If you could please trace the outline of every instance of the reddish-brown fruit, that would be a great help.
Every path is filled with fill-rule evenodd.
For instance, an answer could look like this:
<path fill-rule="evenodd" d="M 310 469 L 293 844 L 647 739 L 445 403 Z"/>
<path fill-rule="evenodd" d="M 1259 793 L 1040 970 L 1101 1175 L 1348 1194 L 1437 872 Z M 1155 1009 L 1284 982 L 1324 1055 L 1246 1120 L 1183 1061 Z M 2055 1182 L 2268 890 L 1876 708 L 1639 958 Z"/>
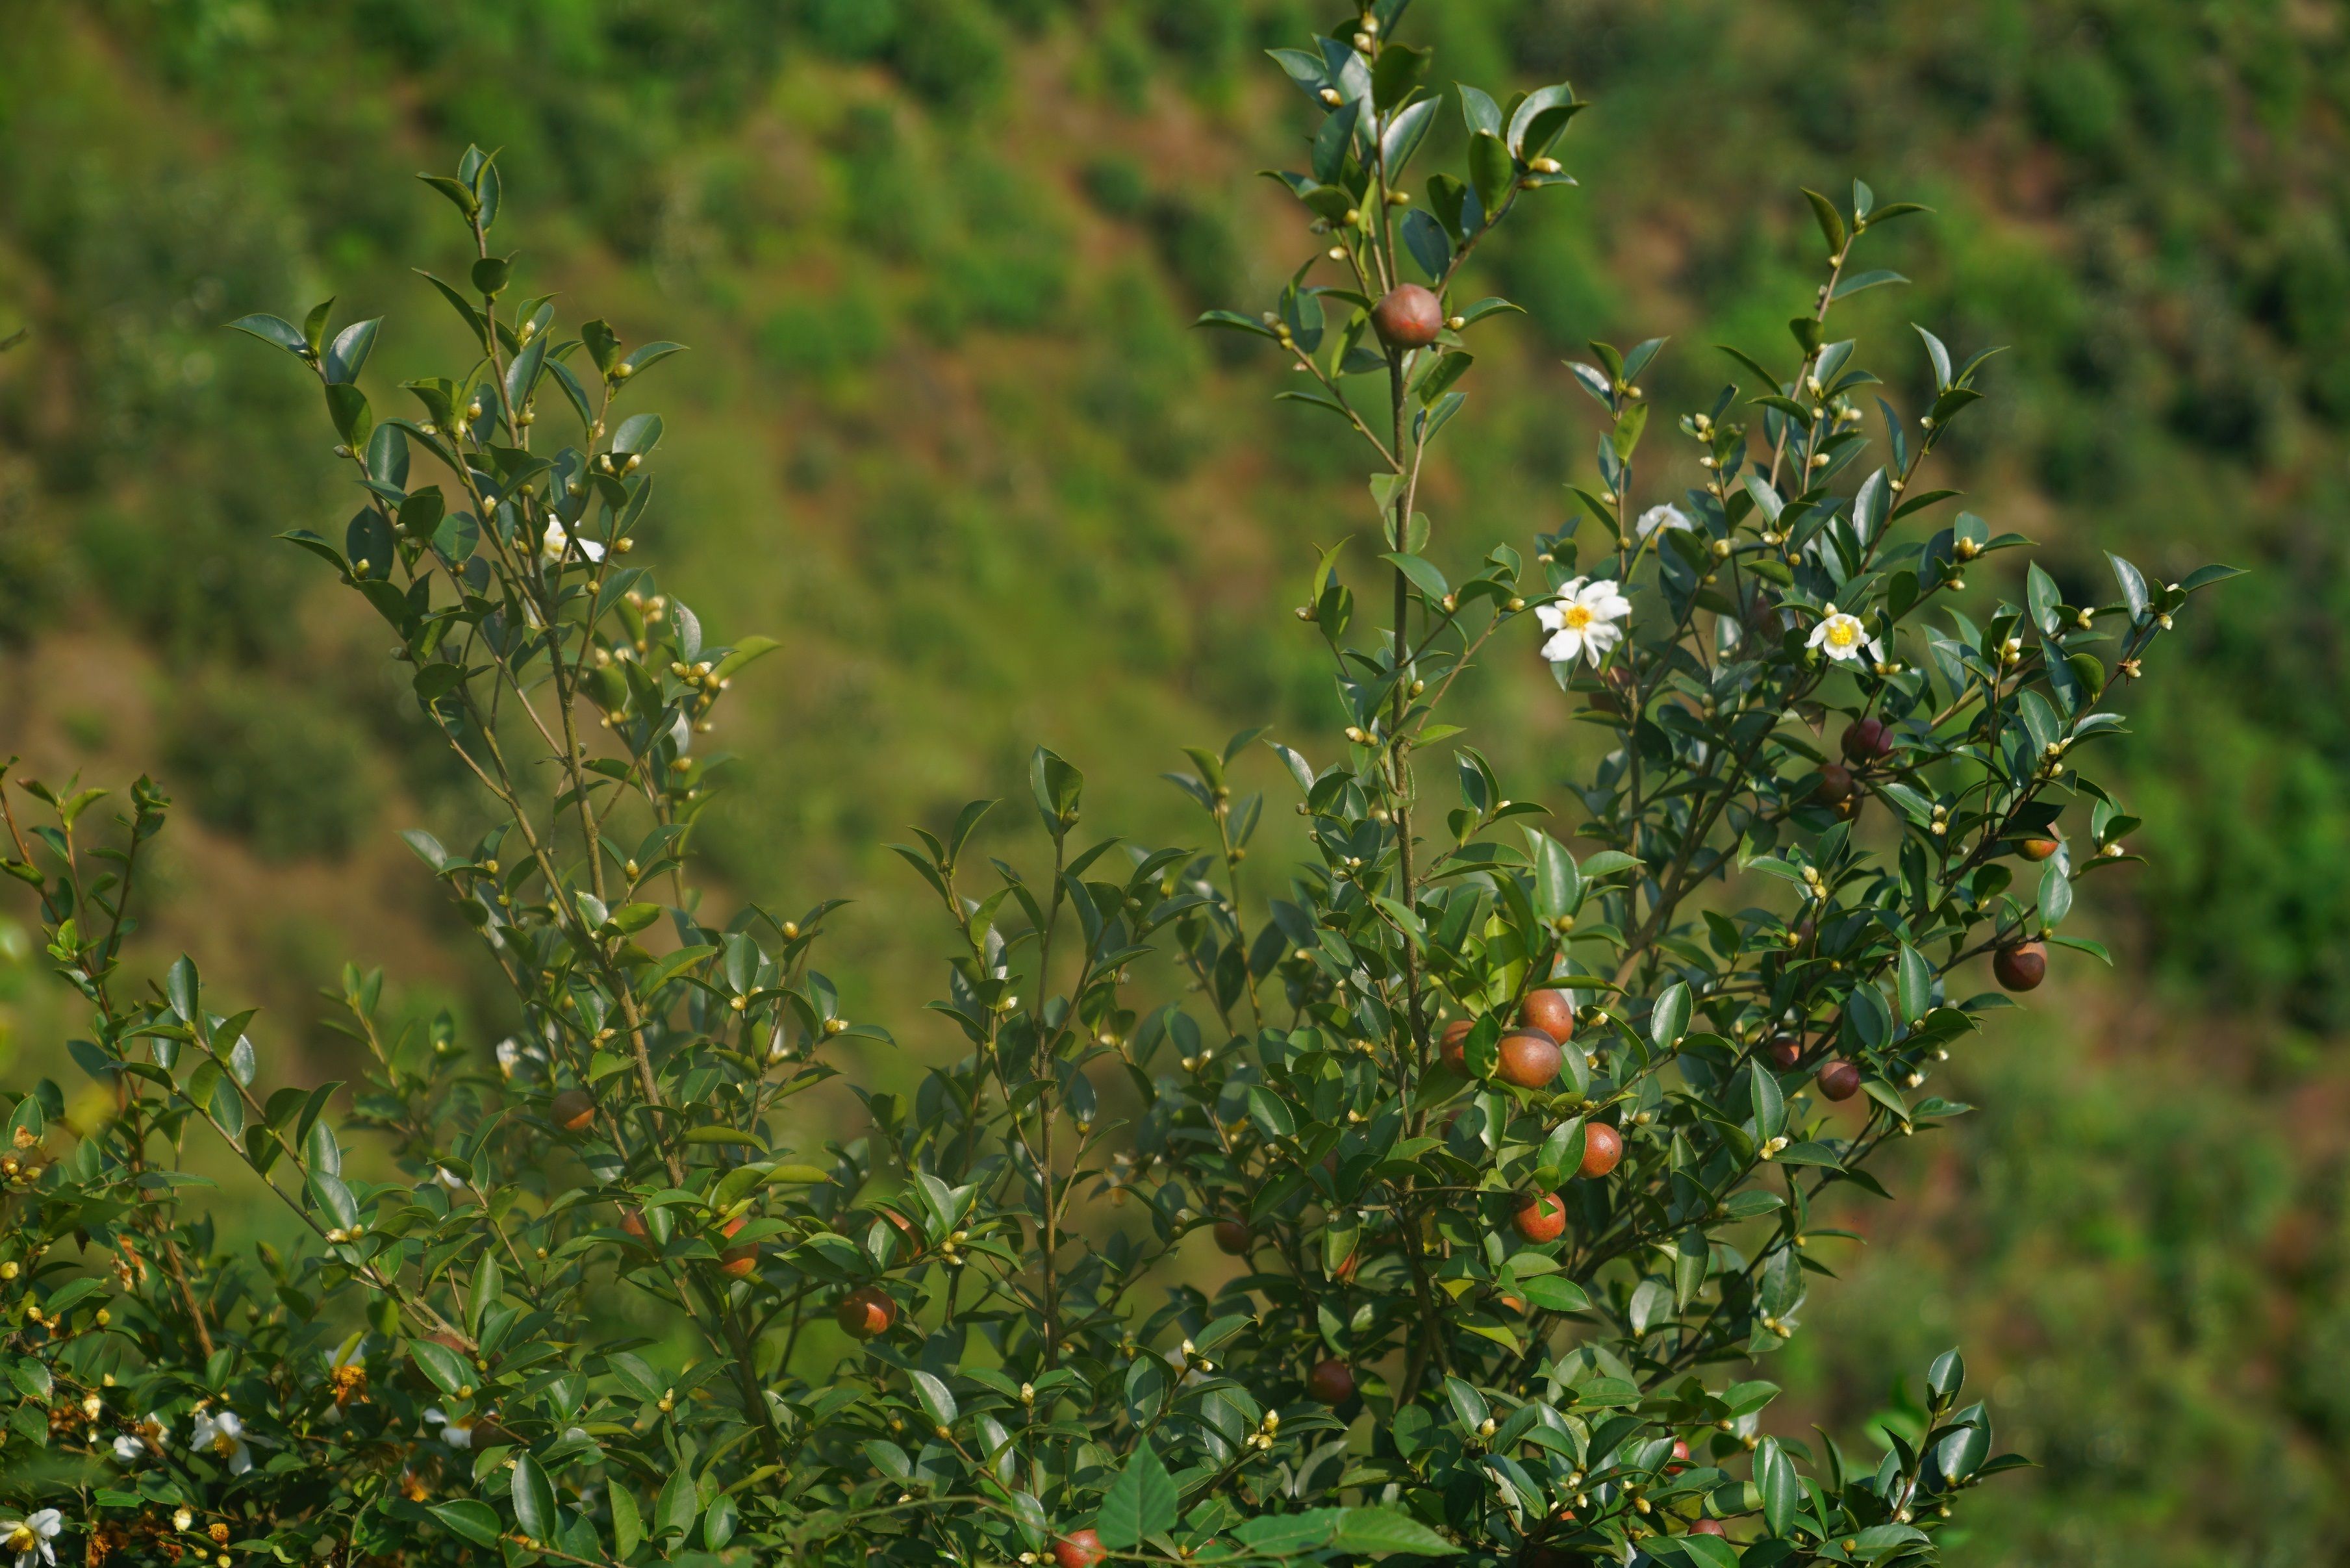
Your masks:
<path fill-rule="evenodd" d="M 1691 1451 L 1686 1438 L 1676 1438 L 1673 1446 L 1671 1461 L 1667 1465 L 1668 1473 L 1673 1473 L 1687 1469 L 1691 1458 Z"/>
<path fill-rule="evenodd" d="M 1216 1222 L 1212 1228 L 1213 1240 L 1219 1250 L 1229 1255 L 1244 1256 L 1251 1251 L 1252 1234 L 1248 1226 L 1241 1220 L 1227 1219 Z"/>
<path fill-rule="evenodd" d="M 1726 1527 L 1719 1521 L 1702 1518 L 1696 1521 L 1690 1525 L 1689 1533 L 1715 1536 L 1726 1536 Z"/>
<path fill-rule="evenodd" d="M 1054 1553 L 1058 1568 L 1093 1568 L 1107 1558 L 1107 1553 L 1095 1530 L 1088 1527 L 1060 1537 L 1055 1542 Z"/>
<path fill-rule="evenodd" d="M 1852 1097 L 1861 1087 L 1861 1073 L 1852 1062 L 1838 1059 L 1827 1062 L 1821 1066 L 1816 1080 L 1822 1095 L 1833 1101 L 1841 1102 Z"/>
<path fill-rule="evenodd" d="M 1461 1019 L 1448 1023 L 1440 1036 L 1440 1055 L 1445 1065 L 1457 1074 L 1467 1075 L 1468 1069 L 1465 1053 L 1465 1041 L 1474 1026 L 1471 1020 Z"/>
<path fill-rule="evenodd" d="M 1566 992 L 1554 989 L 1542 989 L 1528 993 L 1522 1005 L 1519 1021 L 1523 1027 L 1541 1031 L 1563 1047 L 1572 1036 L 1575 1023 L 1575 1011 Z"/>
<path fill-rule="evenodd" d="M 1434 293 L 1420 285 L 1405 283 L 1388 291 L 1374 306 L 1371 321 L 1382 341 L 1392 348 L 1416 348 L 1433 344 L 1445 325 L 1441 303 Z"/>
<path fill-rule="evenodd" d="M 1526 1311 L 1526 1303 L 1523 1298 L 1513 1294 L 1503 1293 L 1496 1298 L 1499 1304 L 1506 1310 L 1513 1313 L 1522 1314 Z"/>
<path fill-rule="evenodd" d="M 1804 1044 L 1800 1035 L 1783 1034 L 1773 1038 L 1765 1047 L 1766 1055 L 1775 1068 L 1782 1071 L 1791 1070 L 1796 1066 L 1803 1054 Z"/>
<path fill-rule="evenodd" d="M 1355 1395 L 1356 1380 L 1351 1368 L 1346 1362 L 1335 1359 L 1326 1359 L 1315 1365 L 1306 1376 L 1306 1391 L 1310 1398 L 1326 1405 L 1335 1407 L 1344 1403 Z"/>
<path fill-rule="evenodd" d="M 1855 784 L 1851 770 L 1842 763 L 1829 763 L 1822 766 L 1814 796 L 1823 804 L 1837 807 L 1853 798 Z"/>
<path fill-rule="evenodd" d="M 1595 1179 L 1606 1177 L 1620 1163 L 1623 1148 L 1621 1135 L 1613 1127 L 1595 1122 L 1586 1126 L 1586 1147 L 1577 1172 L 1583 1178 Z"/>
<path fill-rule="evenodd" d="M 720 1256 L 721 1272 L 733 1278 L 747 1278 L 755 1272 L 759 1249 L 755 1243 L 723 1250 Z M 723 1232 L 729 1240 L 742 1230 L 745 1222 L 744 1219 L 738 1218 L 728 1222 Z"/>
<path fill-rule="evenodd" d="M 884 1208 L 879 1210 L 880 1217 L 888 1221 L 898 1232 L 900 1240 L 911 1254 L 918 1255 L 924 1250 L 923 1237 L 918 1227 L 906 1216 L 892 1210 Z"/>
<path fill-rule="evenodd" d="M 851 1293 L 842 1300 L 836 1311 L 837 1321 L 843 1331 L 858 1340 L 869 1340 L 885 1332 L 893 1323 L 897 1314 L 897 1304 L 887 1293 L 873 1286 L 864 1286 Z"/>
<path fill-rule="evenodd" d="M 2020 842 L 2019 851 L 2024 859 L 2034 862 L 2043 862 L 2054 857 L 2061 847 L 2060 841 L 2054 837 L 2027 837 Z"/>
<path fill-rule="evenodd" d="M 2001 985 L 2011 992 L 2030 991 L 2039 986 L 2044 979 L 2047 966 L 2047 954 L 2044 943 L 2033 940 L 2001 949 L 1995 956 L 1993 967 L 1995 976 Z"/>
<path fill-rule="evenodd" d="M 554 1097 L 550 1108 L 550 1118 L 560 1127 L 572 1133 L 586 1130 L 595 1120 L 597 1110 L 596 1101 L 586 1090 L 576 1087 L 561 1091 Z"/>
<path fill-rule="evenodd" d="M 629 1206 L 621 1210 L 620 1227 L 627 1235 L 638 1240 L 649 1239 L 649 1230 L 641 1210 Z"/>
<path fill-rule="evenodd" d="M 1515 1230 L 1528 1242 L 1539 1244 L 1556 1240 L 1565 1231 L 1566 1220 L 1565 1204 L 1555 1193 L 1543 1193 L 1528 1199 L 1516 1210 L 1513 1220 Z"/>
<path fill-rule="evenodd" d="M 1539 1089 L 1548 1086 L 1557 1075 L 1564 1058 L 1558 1044 L 1548 1033 L 1530 1029 L 1513 1032 L 1500 1041 L 1497 1054 L 1496 1075 L 1509 1085 L 1528 1089 Z"/>
<path fill-rule="evenodd" d="M 1894 749 L 1894 737 L 1889 726 L 1881 719 L 1871 716 L 1858 720 L 1846 729 L 1841 738 L 1841 749 L 1846 759 L 1855 763 L 1865 765 L 1889 756 Z"/>

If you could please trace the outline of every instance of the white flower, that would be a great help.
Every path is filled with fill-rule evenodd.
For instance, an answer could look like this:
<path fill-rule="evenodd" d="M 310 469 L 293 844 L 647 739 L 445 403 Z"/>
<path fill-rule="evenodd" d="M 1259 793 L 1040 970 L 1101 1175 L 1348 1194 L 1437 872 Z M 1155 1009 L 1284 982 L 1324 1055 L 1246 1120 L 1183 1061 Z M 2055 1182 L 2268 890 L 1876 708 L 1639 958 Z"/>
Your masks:
<path fill-rule="evenodd" d="M 1630 613 L 1631 606 L 1613 578 L 1592 581 L 1578 577 L 1563 585 L 1557 600 L 1536 607 L 1536 615 L 1544 628 L 1553 634 L 1542 646 L 1541 656 L 1553 662 L 1570 662 L 1582 656 L 1596 667 L 1623 635 L 1617 623 Z"/>
<path fill-rule="evenodd" d="M 437 1407 L 428 1407 L 423 1413 L 422 1418 L 426 1423 L 443 1426 L 442 1438 L 453 1449 L 469 1449 L 473 1441 L 473 1423 L 470 1418 L 452 1419 Z"/>
<path fill-rule="evenodd" d="M 574 548 L 589 562 L 602 561 L 606 552 L 605 545 L 590 540 L 573 540 L 556 514 L 551 512 L 546 514 L 541 547 L 543 558 L 549 566 L 563 563 L 567 552 Z"/>
<path fill-rule="evenodd" d="M 0 1524 L 0 1544 L 16 1552 L 17 1568 L 28 1568 L 36 1556 L 46 1563 L 55 1565 L 57 1559 L 52 1543 L 62 1531 L 62 1516 L 57 1509 L 45 1509 L 29 1515 L 26 1520 Z"/>
<path fill-rule="evenodd" d="M 1857 617 L 1837 610 L 1833 604 L 1827 606 L 1825 617 L 1814 628 L 1806 643 L 1809 648 L 1825 651 L 1830 659 L 1839 661 L 1856 659 L 1870 644 L 1864 624 Z"/>
<path fill-rule="evenodd" d="M 151 1447 L 158 1449 L 162 1446 L 166 1429 L 160 1417 L 151 1414 L 141 1422 L 136 1434 L 116 1436 L 111 1446 L 118 1459 L 126 1465 L 148 1457 Z"/>
<path fill-rule="evenodd" d="M 209 1450 L 226 1465 L 233 1475 L 241 1475 L 251 1469 L 254 1465 L 240 1418 L 233 1411 L 224 1410 L 217 1413 L 199 1413 L 194 1419 L 190 1440 L 192 1448 Z"/>
<path fill-rule="evenodd" d="M 1673 505 L 1667 504 L 1652 507 L 1639 515 L 1635 524 L 1638 538 L 1645 543 L 1661 530 L 1692 531 L 1695 525 L 1689 517 Z"/>

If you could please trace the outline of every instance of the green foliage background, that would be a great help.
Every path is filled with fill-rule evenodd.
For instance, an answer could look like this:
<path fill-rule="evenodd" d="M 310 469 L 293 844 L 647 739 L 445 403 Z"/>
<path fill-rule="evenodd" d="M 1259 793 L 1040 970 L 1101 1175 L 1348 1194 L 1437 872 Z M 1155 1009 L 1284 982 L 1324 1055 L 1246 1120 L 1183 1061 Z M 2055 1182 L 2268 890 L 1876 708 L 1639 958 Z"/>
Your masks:
<path fill-rule="evenodd" d="M 420 251 L 436 197 L 397 180 L 475 140 L 501 153 L 525 254 L 586 313 L 695 348 L 663 372 L 674 479 L 645 542 L 707 623 L 785 637 L 715 738 L 738 756 L 733 796 L 702 841 L 718 878 L 765 901 L 854 895 L 849 1002 L 921 1039 L 907 968 L 935 958 L 880 842 L 978 794 L 1012 794 L 1038 740 L 1087 769 L 1099 820 L 1172 841 L 1191 831 L 1157 769 L 1247 724 L 1330 725 L 1313 648 L 1286 615 L 1317 545 L 1368 527 L 1356 461 L 1239 342 L 1193 334 L 1192 315 L 1266 294 L 1287 214 L 1256 171 L 1305 122 L 1254 52 L 1332 18 L 1287 0 L 17 0 L 0 57 L 0 331 L 33 330 L 0 364 L 0 742 L 45 776 L 153 768 L 207 826 L 179 844 L 151 943 L 270 1003 L 264 1025 L 332 1064 L 315 992 L 346 956 L 390 967 L 416 1014 L 448 1006 L 480 1049 L 504 1031 L 491 987 L 388 826 L 462 822 L 470 805 L 372 641 L 271 535 L 348 512 L 307 392 L 221 322 L 344 292 L 344 314 L 391 315 L 369 379 L 389 389 L 454 326 L 397 262 Z M 1868 326 L 1927 322 L 1959 350 L 2017 344 L 1988 374 L 1996 397 L 1953 443 L 1976 511 L 2049 543 L 2092 601 L 2107 545 L 2156 570 L 2216 557 L 2256 569 L 2181 622 L 2192 647 L 2138 693 L 2128 791 L 2152 865 L 2099 888 L 2124 973 L 2064 969 L 2041 1002 L 1955 1064 L 1960 1092 L 1987 1109 L 1917 1152 L 1909 1193 L 1779 1366 L 1827 1421 L 1902 1418 L 1878 1372 L 1962 1340 L 2006 1439 L 2046 1469 L 2003 1483 L 1965 1556 L 1984 1563 L 2303 1563 L 2350 1547 L 2350 1207 L 2340 1034 L 2350 1023 L 2350 11 L 2303 0 L 1421 0 L 1409 30 L 1439 47 L 1438 76 L 1572 81 L 1595 104 L 1565 149 L 1584 190 L 1546 202 L 1481 273 L 1534 315 L 1544 350 L 1497 366 L 1438 480 L 1461 540 L 1528 539 L 1564 515 L 1562 481 L 1588 475 L 1594 429 L 1558 358 L 1589 337 L 1675 337 L 1649 389 L 1669 410 L 1707 402 L 1727 367 L 1711 342 L 1776 350 L 1820 259 L 1796 182 L 1835 191 L 1852 175 L 1940 212 L 1885 242 L 1915 286 L 1856 301 Z M 1472 736 L 1503 763 L 1556 780 L 1575 742 L 1528 645 Z M 15 926 L 0 929 L 0 1050 L 47 1061 L 57 1003 Z"/>

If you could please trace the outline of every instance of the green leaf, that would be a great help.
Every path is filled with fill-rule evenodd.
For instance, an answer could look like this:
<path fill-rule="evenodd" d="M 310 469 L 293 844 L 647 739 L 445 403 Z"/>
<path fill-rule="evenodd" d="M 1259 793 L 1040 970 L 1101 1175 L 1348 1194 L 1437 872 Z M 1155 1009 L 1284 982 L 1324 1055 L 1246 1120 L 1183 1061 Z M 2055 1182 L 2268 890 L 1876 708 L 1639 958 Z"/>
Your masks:
<path fill-rule="evenodd" d="M 409 1355 L 435 1386 L 451 1397 L 460 1397 L 459 1389 L 468 1385 L 472 1376 L 470 1365 L 455 1351 L 435 1341 L 413 1340 L 409 1343 Z"/>
<path fill-rule="evenodd" d="M 1143 1442 L 1109 1488 L 1095 1523 L 1104 1545 L 1118 1552 L 1138 1548 L 1148 1536 L 1163 1533 L 1173 1527 L 1179 1519 L 1179 1500 L 1174 1482 L 1149 1442 Z"/>
<path fill-rule="evenodd" d="M 959 1407 L 951 1392 L 941 1379 L 927 1372 L 916 1369 L 910 1374 L 916 1397 L 925 1414 L 936 1428 L 951 1428 L 958 1417 Z"/>
<path fill-rule="evenodd" d="M 663 1536 L 681 1539 L 689 1533 L 699 1513 L 698 1495 L 691 1477 L 682 1466 L 671 1473 L 656 1503 L 655 1522 L 657 1532 Z"/>
<path fill-rule="evenodd" d="M 608 1484 L 608 1494 L 610 1505 L 616 1558 L 623 1562 L 633 1556 L 642 1539 L 642 1526 L 639 1512 L 633 1494 L 615 1480 Z"/>
<path fill-rule="evenodd" d="M 232 329 L 242 331 L 279 347 L 307 360 L 311 348 L 300 331 L 290 323 L 274 315 L 255 314 L 242 317 L 229 324 Z"/>
<path fill-rule="evenodd" d="M 1756 1485 L 1761 1493 L 1766 1524 L 1773 1535 L 1784 1536 L 1790 1529 L 1802 1501 L 1801 1486 L 1793 1463 L 1785 1455 L 1775 1438 L 1765 1438 L 1757 1449 L 1753 1469 Z"/>
<path fill-rule="evenodd" d="M 540 1542 L 552 1542 L 556 1538 L 559 1524 L 553 1490 L 549 1480 L 527 1450 L 516 1456 L 511 1476 L 511 1491 L 518 1521 L 524 1532 Z"/>
<path fill-rule="evenodd" d="M 1914 1023 L 1922 1019 L 1932 1008 L 1932 974 L 1930 966 L 1923 954 L 1906 941 L 1900 945 L 1898 970 L 1898 996 L 1904 1022 Z"/>
<path fill-rule="evenodd" d="M 1811 206 L 1831 256 L 1840 256 L 1845 250 L 1846 239 L 1843 218 L 1830 199 L 1817 192 L 1805 188 L 1802 192 Z"/>
<path fill-rule="evenodd" d="M 1490 223 L 1510 192 L 1515 172 L 1510 151 L 1497 132 L 1481 130 L 1471 137 L 1468 154 L 1471 181 L 1486 223 Z"/>
<path fill-rule="evenodd" d="M 1398 1509 L 1376 1507 L 1343 1509 L 1329 1543 L 1333 1550 L 1378 1555 L 1401 1552 L 1423 1556 L 1458 1555 L 1463 1549 Z"/>
<path fill-rule="evenodd" d="M 476 1545 L 486 1547 L 494 1546 L 504 1532 L 498 1516 L 486 1505 L 471 1498 L 430 1505 L 432 1514 L 455 1533 Z"/>

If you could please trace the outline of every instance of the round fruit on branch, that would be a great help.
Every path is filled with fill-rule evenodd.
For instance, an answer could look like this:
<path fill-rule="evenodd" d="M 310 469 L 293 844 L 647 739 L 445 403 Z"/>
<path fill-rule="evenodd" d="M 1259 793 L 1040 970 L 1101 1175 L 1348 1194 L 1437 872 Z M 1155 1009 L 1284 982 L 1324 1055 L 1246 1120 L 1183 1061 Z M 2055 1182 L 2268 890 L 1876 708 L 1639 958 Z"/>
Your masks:
<path fill-rule="evenodd" d="M 1572 1036 L 1575 1025 L 1575 1009 L 1566 992 L 1557 989 L 1542 989 L 1529 992 L 1522 1002 L 1519 1020 L 1522 1026 L 1546 1033 L 1556 1044 L 1564 1046 Z"/>
<path fill-rule="evenodd" d="M 1434 293 L 1422 286 L 1405 282 L 1389 290 L 1373 307 L 1371 321 L 1381 340 L 1391 348 L 1419 348 L 1433 344 L 1445 325 L 1441 303 Z"/>
<path fill-rule="evenodd" d="M 1841 1102 L 1851 1098 L 1861 1087 L 1862 1076 L 1858 1067 L 1847 1060 L 1836 1059 L 1825 1063 L 1818 1071 L 1817 1083 L 1822 1094 L 1831 1101 Z"/>
<path fill-rule="evenodd" d="M 1521 1088 L 1536 1089 L 1546 1087 L 1556 1078 L 1564 1059 L 1560 1047 L 1551 1035 L 1539 1030 L 1526 1029 L 1513 1032 L 1502 1039 L 1497 1049 L 1496 1075 L 1506 1083 Z"/>
<path fill-rule="evenodd" d="M 2002 987 L 2011 992 L 2026 992 L 2036 988 L 2044 981 L 2047 966 L 2047 951 L 2044 942 L 2030 940 L 2001 948 L 1993 959 L 1994 976 Z"/>
<path fill-rule="evenodd" d="M 1585 1147 L 1577 1173 L 1586 1179 L 1603 1178 L 1614 1170 L 1620 1162 L 1623 1151 L 1622 1137 L 1615 1127 L 1595 1121 L 1585 1127 Z"/>
<path fill-rule="evenodd" d="M 567 1132 L 583 1132 L 594 1123 L 598 1108 L 594 1097 L 584 1089 L 575 1087 L 563 1090 L 555 1096 L 550 1106 L 550 1117 L 557 1127 Z"/>
<path fill-rule="evenodd" d="M 1513 1218 L 1513 1227 L 1523 1240 L 1531 1243 L 1541 1244 L 1555 1240 L 1564 1233 L 1566 1222 L 1566 1205 L 1556 1193 L 1542 1193 L 1527 1199 L 1517 1208 Z"/>
<path fill-rule="evenodd" d="M 857 1340 L 870 1340 L 886 1332 L 894 1323 L 898 1310 L 895 1301 L 876 1286 L 861 1286 L 843 1298 L 836 1310 L 836 1320 L 843 1331 Z"/>
<path fill-rule="evenodd" d="M 1846 728 L 1841 738 L 1841 749 L 1845 757 L 1853 763 L 1865 766 L 1890 756 L 1895 749 L 1894 736 L 1889 725 L 1881 718 L 1871 716 L 1862 718 Z"/>
<path fill-rule="evenodd" d="M 1465 1051 L 1465 1041 L 1473 1029 L 1473 1021 L 1462 1019 L 1453 1021 L 1446 1025 L 1440 1037 L 1440 1058 L 1449 1069 L 1465 1077 L 1469 1073 Z"/>
<path fill-rule="evenodd" d="M 1059 1537 L 1054 1544 L 1054 1559 L 1060 1568 L 1091 1568 L 1106 1560 L 1107 1552 L 1095 1529 L 1085 1528 Z"/>
<path fill-rule="evenodd" d="M 1318 1362 L 1310 1370 L 1306 1378 L 1306 1392 L 1309 1397 L 1326 1406 L 1336 1407 L 1346 1403 L 1356 1393 L 1356 1377 L 1351 1368 L 1346 1362 L 1333 1358 Z"/>

